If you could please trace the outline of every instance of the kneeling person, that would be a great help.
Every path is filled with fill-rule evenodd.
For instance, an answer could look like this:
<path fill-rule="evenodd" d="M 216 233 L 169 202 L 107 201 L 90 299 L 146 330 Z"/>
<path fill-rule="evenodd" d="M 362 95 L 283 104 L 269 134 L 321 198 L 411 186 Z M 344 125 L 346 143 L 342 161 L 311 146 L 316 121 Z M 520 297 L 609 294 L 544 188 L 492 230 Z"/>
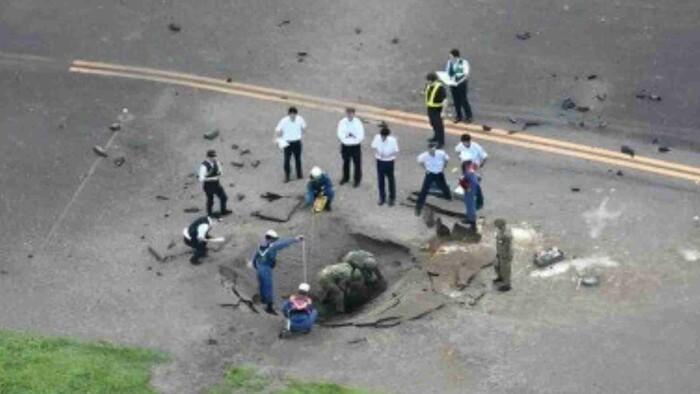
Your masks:
<path fill-rule="evenodd" d="M 217 220 L 212 218 L 211 216 L 205 216 L 197 219 L 189 226 L 183 230 L 184 243 L 193 249 L 193 255 L 190 260 L 192 264 L 197 265 L 201 263 L 199 259 L 207 256 L 207 242 L 219 242 L 223 240 L 222 238 L 214 238 L 210 237 L 209 232 Z"/>
<path fill-rule="evenodd" d="M 283 313 L 287 320 L 285 329 L 289 332 L 303 332 L 308 333 L 316 322 L 318 315 L 318 311 L 312 306 L 312 300 L 309 296 L 310 286 L 306 283 L 301 283 L 298 289 L 298 293 L 291 296 L 284 304 L 282 308 Z"/>
<path fill-rule="evenodd" d="M 312 168 L 310 175 L 310 179 L 307 184 L 306 197 L 306 205 L 309 206 L 315 205 L 316 201 L 319 197 L 325 197 L 326 200 L 324 210 L 331 211 L 331 204 L 334 197 L 334 191 L 332 183 L 328 174 L 323 172 L 318 166 Z"/>

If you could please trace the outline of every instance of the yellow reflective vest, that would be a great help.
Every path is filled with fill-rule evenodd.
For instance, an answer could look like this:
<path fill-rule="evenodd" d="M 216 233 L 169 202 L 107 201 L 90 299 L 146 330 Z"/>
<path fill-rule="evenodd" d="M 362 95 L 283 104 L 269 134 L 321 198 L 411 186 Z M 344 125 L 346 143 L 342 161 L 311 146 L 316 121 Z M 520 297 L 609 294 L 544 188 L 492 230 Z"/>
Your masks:
<path fill-rule="evenodd" d="M 438 102 L 435 101 L 438 92 L 442 86 L 442 85 L 439 81 L 435 81 L 427 86 L 425 93 L 426 106 L 430 108 L 442 108 L 444 99 Z"/>

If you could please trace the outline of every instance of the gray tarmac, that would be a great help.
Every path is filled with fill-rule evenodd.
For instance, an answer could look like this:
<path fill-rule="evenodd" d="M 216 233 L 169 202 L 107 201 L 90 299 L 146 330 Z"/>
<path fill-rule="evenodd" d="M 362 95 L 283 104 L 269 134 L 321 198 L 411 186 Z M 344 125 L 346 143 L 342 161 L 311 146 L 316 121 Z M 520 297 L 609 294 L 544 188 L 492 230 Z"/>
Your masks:
<path fill-rule="evenodd" d="M 269 225 L 249 215 L 266 204 L 256 196 L 266 191 L 298 193 L 302 183 L 281 184 L 280 155 L 271 141 L 274 124 L 285 114 L 285 106 L 165 85 L 67 73 L 69 60 L 82 59 L 165 68 L 418 112 L 422 111 L 420 90 L 425 72 L 442 66 L 447 50 L 460 46 L 473 65 L 472 100 L 478 122 L 507 125 L 507 116 L 544 122 L 529 132 L 617 150 L 621 144 L 630 144 L 641 154 L 698 166 L 697 65 L 700 6 L 689 1 L 540 2 L 345 2 L 203 1 L 195 7 L 178 2 L 70 2 L 4 1 L 0 7 L 0 218 L 0 327 L 154 347 L 174 354 L 174 362 L 156 369 L 153 383 L 165 393 L 194 393 L 217 381 L 228 363 L 251 363 L 270 371 L 400 393 L 471 393 L 698 392 L 700 381 L 696 374 L 700 292 L 700 265 L 685 252 L 700 249 L 698 185 L 623 169 L 624 176 L 615 176 L 616 167 L 484 143 L 492 158 L 484 171 L 487 218 L 503 217 L 537 235 L 533 245 L 558 246 L 571 256 L 609 258 L 620 266 L 603 270 L 600 288 L 577 287 L 574 273 L 535 278 L 526 246 L 516 255 L 513 292 L 487 295 L 472 309 L 453 305 L 420 320 L 389 329 L 320 329 L 298 340 L 278 342 L 279 320 L 218 306 L 232 299 L 219 283 L 218 264 L 234 264 Z M 191 267 L 185 258 L 159 264 L 146 251 L 149 242 L 177 235 L 197 215 L 182 212 L 188 206 L 204 206 L 198 185 L 186 185 L 207 147 L 219 148 L 224 163 L 242 158 L 228 147 L 234 143 L 249 148 L 261 164 L 256 170 L 226 166 L 225 180 L 235 213 L 223 228 L 238 235 L 235 241 L 200 267 Z M 410 209 L 377 207 L 372 153 L 364 147 L 365 180 L 359 189 L 340 188 L 333 214 L 418 247 L 431 235 Z M 337 114 L 301 109 L 310 126 L 305 148 L 305 167 L 319 163 L 337 179 L 340 165 L 334 134 Z M 402 150 L 397 166 L 400 197 L 418 188 L 421 175 L 413 159 L 424 148 L 424 131 L 393 125 Z M 585 115 L 561 112 L 559 102 L 568 97 L 593 108 Z M 634 98 L 641 88 L 663 97 L 661 103 Z M 121 131 L 108 130 L 125 108 L 130 112 Z M 654 137 L 671 146 L 671 153 L 657 153 Z M 220 128 L 220 138 L 211 144 L 201 134 Z M 109 158 L 101 159 L 91 151 L 95 144 L 106 148 Z M 607 128 L 569 126 L 582 120 L 591 125 L 606 121 Z M 178 34 L 166 29 L 173 20 L 183 27 Z M 514 34 L 531 31 L 531 39 L 519 41 Z M 122 154 L 127 161 L 119 168 L 111 161 Z M 279 225 L 280 231 L 298 231 L 293 225 Z M 296 59 L 299 51 L 309 52 L 302 63 Z"/>

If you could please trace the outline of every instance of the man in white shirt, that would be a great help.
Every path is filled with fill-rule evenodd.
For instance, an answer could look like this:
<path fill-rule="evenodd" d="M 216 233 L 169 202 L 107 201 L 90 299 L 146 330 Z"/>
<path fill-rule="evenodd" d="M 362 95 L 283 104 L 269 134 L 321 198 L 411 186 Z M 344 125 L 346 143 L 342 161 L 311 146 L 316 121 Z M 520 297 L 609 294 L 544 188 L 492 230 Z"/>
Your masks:
<path fill-rule="evenodd" d="M 481 145 L 476 142 L 472 141 L 470 134 L 465 133 L 461 135 L 460 139 L 460 143 L 455 147 L 455 151 L 460 155 L 464 152 L 469 152 L 469 156 L 473 161 L 477 168 L 481 168 L 484 166 L 488 156 L 487 152 L 483 149 Z"/>
<path fill-rule="evenodd" d="M 208 216 L 214 216 L 213 212 L 214 196 L 216 195 L 219 199 L 221 209 L 219 215 L 221 216 L 229 214 L 233 212 L 226 208 L 227 196 L 223 188 L 220 183 L 220 177 L 222 173 L 221 166 L 217 159 L 217 155 L 216 151 L 212 149 L 207 151 L 207 157 L 201 164 L 198 174 L 198 179 L 202 184 L 206 197 L 206 208 Z"/>
<path fill-rule="evenodd" d="M 307 126 L 305 121 L 302 117 L 298 115 L 298 110 L 294 107 L 290 107 L 288 111 L 288 115 L 280 120 L 275 130 L 276 136 L 283 146 L 284 158 L 285 183 L 290 182 L 290 160 L 292 155 L 294 155 L 297 179 L 303 179 L 301 156 L 302 152 L 302 144 L 301 140 L 303 134 L 306 130 Z"/>
<path fill-rule="evenodd" d="M 348 182 L 350 178 L 350 162 L 352 161 L 354 169 L 353 187 L 358 187 L 361 181 L 362 176 L 361 159 L 361 145 L 365 136 L 364 128 L 361 120 L 355 117 L 355 108 L 346 108 L 346 117 L 339 121 L 337 131 L 338 138 L 341 143 L 341 155 L 343 162 L 343 174 L 339 184 L 342 185 Z"/>
<path fill-rule="evenodd" d="M 463 120 L 470 124 L 472 120 L 472 111 L 467 97 L 468 91 L 468 80 L 470 72 L 470 66 L 467 60 L 460 57 L 460 52 L 457 48 L 450 51 L 450 58 L 446 65 L 446 71 L 448 75 L 453 82 L 450 86 L 456 116 L 454 120 L 455 124 Z"/>
<path fill-rule="evenodd" d="M 373 140 L 371 146 L 375 151 L 375 155 L 377 166 L 377 170 L 379 194 L 379 200 L 378 205 L 382 205 L 386 203 L 385 177 L 388 182 L 389 194 L 388 206 L 394 206 L 395 202 L 396 194 L 394 171 L 394 165 L 399 149 L 396 138 L 390 136 L 390 131 L 386 124 L 382 124 L 380 134 L 376 135 Z"/>
<path fill-rule="evenodd" d="M 430 187 L 435 183 L 441 190 L 444 198 L 448 200 L 452 200 L 452 196 L 444 175 L 444 170 L 449 160 L 449 156 L 442 150 L 437 148 L 437 142 L 430 142 L 428 151 L 424 152 L 418 156 L 417 161 L 426 171 L 422 187 L 416 202 L 415 212 L 416 216 L 420 216 L 422 208 L 425 202 Z"/>

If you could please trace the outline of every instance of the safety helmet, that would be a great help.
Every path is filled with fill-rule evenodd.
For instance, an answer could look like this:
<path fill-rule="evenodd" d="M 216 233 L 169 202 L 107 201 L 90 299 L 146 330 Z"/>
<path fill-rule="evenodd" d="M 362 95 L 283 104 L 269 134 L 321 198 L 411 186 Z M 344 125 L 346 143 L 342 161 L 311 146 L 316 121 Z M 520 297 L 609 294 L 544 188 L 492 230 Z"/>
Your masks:
<path fill-rule="evenodd" d="M 317 178 L 321 176 L 322 172 L 321 168 L 317 166 L 315 166 L 311 169 L 310 174 L 312 178 Z"/>
<path fill-rule="evenodd" d="M 310 285 L 307 283 L 301 283 L 298 288 L 299 291 L 308 293 L 310 290 Z"/>
<path fill-rule="evenodd" d="M 276 231 L 275 231 L 271 229 L 265 233 L 265 237 L 275 239 L 279 238 L 279 237 Z"/>

